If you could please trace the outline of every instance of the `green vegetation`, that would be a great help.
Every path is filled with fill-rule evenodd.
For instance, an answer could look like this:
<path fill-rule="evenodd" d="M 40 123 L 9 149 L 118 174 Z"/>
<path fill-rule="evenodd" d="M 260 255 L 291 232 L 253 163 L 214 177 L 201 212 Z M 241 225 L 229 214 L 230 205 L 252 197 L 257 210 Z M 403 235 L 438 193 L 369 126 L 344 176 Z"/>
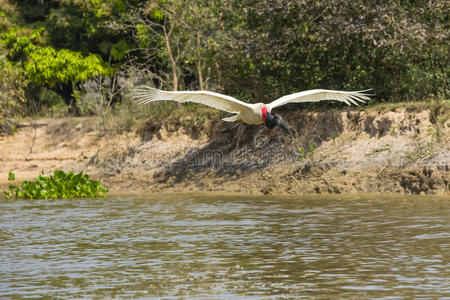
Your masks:
<path fill-rule="evenodd" d="M 245 0 L 241 1 L 127 0 L 80 0 L 64 1 L 0 0 L 0 132 L 11 131 L 15 119 L 37 113 L 53 113 L 87 115 L 100 115 L 105 129 L 106 112 L 127 104 L 127 88 L 137 84 L 152 84 L 165 89 L 210 89 L 250 101 L 268 101 L 289 93 L 307 89 L 320 88 L 354 90 L 374 88 L 376 102 L 441 101 L 450 98 L 450 40 L 447 35 L 450 30 L 449 7 L 444 1 L 342 1 L 338 0 L 289 2 Z M 326 107 L 341 107 L 341 103 L 332 102 L 319 104 Z M 166 110 L 174 108 L 161 106 L 156 110 Z"/>
<path fill-rule="evenodd" d="M 389 143 L 391 144 L 385 144 L 382 146 L 373 150 L 371 153 L 365 155 L 367 156 L 374 155 L 378 153 L 386 151 L 387 152 L 390 154 L 392 152 L 393 144 Z"/>
<path fill-rule="evenodd" d="M 39 175 L 35 181 L 24 181 L 21 185 L 11 184 L 7 190 L 4 193 L 7 199 L 12 197 L 16 198 L 33 199 L 50 199 L 96 197 L 103 197 L 107 194 L 108 189 L 101 186 L 101 182 L 97 181 L 91 180 L 87 174 L 79 173 L 75 175 L 72 171 L 66 172 L 59 170 L 55 171 L 53 176 L 49 176 Z M 15 181 L 15 175 L 10 171 L 8 181 Z"/>
<path fill-rule="evenodd" d="M 312 141 L 308 141 L 307 147 L 306 148 L 299 146 L 298 149 L 299 155 L 298 160 L 302 161 L 303 160 L 312 158 L 318 147 L 316 143 Z"/>
<path fill-rule="evenodd" d="M 1 40 L 8 52 L 7 56 L 10 61 L 10 65 L 20 69 L 21 71 L 34 86 L 40 86 L 52 88 L 70 85 L 72 86 L 78 83 L 87 81 L 98 76 L 110 76 L 113 70 L 107 66 L 99 55 L 91 54 L 85 57 L 81 53 L 66 49 L 55 50 L 52 46 L 41 46 L 37 44 L 44 38 L 42 36 L 43 28 L 39 28 L 30 32 L 23 28 L 12 28 L 1 35 Z"/>

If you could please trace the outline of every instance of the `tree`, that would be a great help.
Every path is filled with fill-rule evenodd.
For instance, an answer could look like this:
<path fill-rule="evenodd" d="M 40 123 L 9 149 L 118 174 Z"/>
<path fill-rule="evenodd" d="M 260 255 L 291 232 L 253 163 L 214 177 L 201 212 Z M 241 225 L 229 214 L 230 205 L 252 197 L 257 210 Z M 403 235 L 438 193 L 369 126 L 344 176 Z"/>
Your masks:
<path fill-rule="evenodd" d="M 383 1 L 369 2 L 361 0 L 352 1 L 326 0 L 287 1 L 281 0 L 257 1 L 252 0 L 234 1 L 228 0 L 221 6 L 222 20 L 226 21 L 226 30 L 231 41 L 221 52 L 218 60 L 221 65 L 226 90 L 232 90 L 237 96 L 240 91 L 252 98 L 267 100 L 295 91 L 320 87 L 338 89 L 358 89 L 370 87 L 374 88 L 378 99 L 387 101 L 418 100 L 429 98 L 449 96 L 450 71 L 449 58 L 450 39 L 446 33 L 449 29 L 449 6 L 439 1 Z"/>
<path fill-rule="evenodd" d="M 212 41 L 216 30 L 214 22 L 214 15 L 208 5 L 207 1 L 188 1 L 179 0 L 175 1 L 146 1 L 139 7 L 128 12 L 127 18 L 120 24 L 114 24 L 117 31 L 131 31 L 137 48 L 133 50 L 133 57 L 132 64 L 141 69 L 150 70 L 152 76 L 158 80 L 160 84 L 174 90 L 191 85 L 203 89 L 205 84 L 208 80 L 211 67 L 210 59 L 213 48 L 217 48 Z"/>
<path fill-rule="evenodd" d="M 112 74 L 112 70 L 102 59 L 99 55 L 91 54 L 87 56 L 82 56 L 81 53 L 66 49 L 56 50 L 53 47 L 37 45 L 36 43 L 44 29 L 34 30 L 27 36 L 27 32 L 18 28 L 14 28 L 1 36 L 2 40 L 9 51 L 8 55 L 11 60 L 21 62 L 25 73 L 30 82 L 38 86 L 46 86 L 50 88 L 54 88 L 61 93 L 64 98 L 69 101 L 72 97 L 73 85 L 98 76 L 107 76 Z"/>
<path fill-rule="evenodd" d="M 180 62 L 187 42 L 186 37 L 181 34 L 180 27 L 178 23 L 183 21 L 184 5 L 185 1 L 170 1 L 164 2 L 147 1 L 137 8 L 130 11 L 121 24 L 113 24 L 115 29 L 119 31 L 126 32 L 131 31 L 135 42 L 138 47 L 134 50 L 138 58 L 133 61 L 134 64 L 138 64 L 140 68 L 154 70 L 168 67 L 170 70 L 170 76 L 164 72 L 159 72 L 162 76 L 155 76 L 162 80 L 167 79 L 171 82 L 172 90 L 178 90 L 179 84 L 179 78 L 181 74 L 180 67 Z"/>

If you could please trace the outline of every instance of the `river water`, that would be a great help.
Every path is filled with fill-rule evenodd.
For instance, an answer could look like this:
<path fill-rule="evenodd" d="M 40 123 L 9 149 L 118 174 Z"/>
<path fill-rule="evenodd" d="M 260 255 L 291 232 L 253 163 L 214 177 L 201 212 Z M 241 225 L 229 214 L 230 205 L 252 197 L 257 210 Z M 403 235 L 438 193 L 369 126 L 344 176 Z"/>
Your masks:
<path fill-rule="evenodd" d="M 406 196 L 392 198 L 386 196 L 268 197 L 171 194 L 167 195 L 113 196 L 103 199 L 12 201 L 0 200 L 0 298 L 45 297 L 68 298 L 96 298 L 233 299 L 338 298 L 450 298 L 450 199 Z"/>

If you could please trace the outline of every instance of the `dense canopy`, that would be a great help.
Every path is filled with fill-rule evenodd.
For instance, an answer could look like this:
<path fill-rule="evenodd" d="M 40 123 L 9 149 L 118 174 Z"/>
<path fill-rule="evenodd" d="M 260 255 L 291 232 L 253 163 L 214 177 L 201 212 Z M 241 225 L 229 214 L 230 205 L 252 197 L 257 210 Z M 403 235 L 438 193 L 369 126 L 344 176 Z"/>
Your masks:
<path fill-rule="evenodd" d="M 55 0 L 43 1 L 21 0 L 0 0 L 0 69 L 0 106 L 3 118 L 19 104 L 28 101 L 43 102 L 44 91 L 52 91 L 63 98 L 67 104 L 77 105 L 73 98 L 85 92 L 85 83 L 94 80 L 109 90 L 112 103 L 119 102 L 125 80 L 116 80 L 120 78 L 134 79 L 132 84 L 143 83 L 170 90 L 191 89 L 206 89 L 224 93 L 250 101 L 264 102 L 282 95 L 315 88 L 347 90 L 375 89 L 375 100 L 390 102 L 441 99 L 449 99 L 450 73 L 450 5 L 445 1 L 424 0 L 420 1 L 402 0 L 356 1 L 275 0 L 211 1 L 155 0 L 140 1 L 128 0 Z"/>

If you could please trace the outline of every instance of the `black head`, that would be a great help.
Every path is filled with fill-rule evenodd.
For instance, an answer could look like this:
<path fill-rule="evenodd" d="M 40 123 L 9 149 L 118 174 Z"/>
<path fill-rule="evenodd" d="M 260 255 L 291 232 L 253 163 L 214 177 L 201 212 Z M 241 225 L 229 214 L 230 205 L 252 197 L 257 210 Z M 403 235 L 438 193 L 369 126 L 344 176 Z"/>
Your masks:
<path fill-rule="evenodd" d="M 292 133 L 288 126 L 283 122 L 281 118 L 268 112 L 267 111 L 266 116 L 265 123 L 264 123 L 267 128 L 272 129 L 276 126 L 280 126 L 283 130 L 289 134 L 293 134 Z"/>
<path fill-rule="evenodd" d="M 265 123 L 264 123 L 267 128 L 272 129 L 278 124 L 277 120 L 278 118 L 277 116 L 272 114 L 268 112 L 267 111 L 266 116 Z"/>

